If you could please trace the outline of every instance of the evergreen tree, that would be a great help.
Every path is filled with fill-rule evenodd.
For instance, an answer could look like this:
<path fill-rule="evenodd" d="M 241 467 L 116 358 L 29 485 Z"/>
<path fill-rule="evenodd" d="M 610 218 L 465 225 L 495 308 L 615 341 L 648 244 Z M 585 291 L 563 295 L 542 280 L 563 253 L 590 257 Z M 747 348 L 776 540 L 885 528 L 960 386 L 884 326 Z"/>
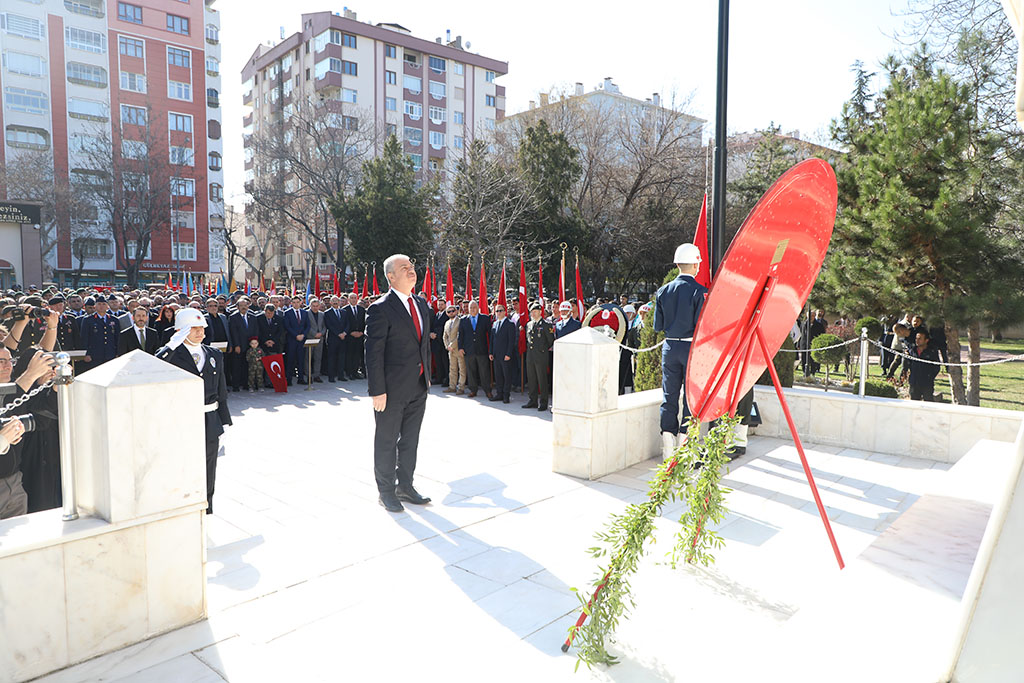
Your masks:
<path fill-rule="evenodd" d="M 386 142 L 380 156 L 363 163 L 361 180 L 352 196 L 336 196 L 330 204 L 335 219 L 345 227 L 357 260 L 365 263 L 374 262 L 381 264 L 389 255 L 403 253 L 413 259 L 425 257 L 431 248 L 433 241 L 430 213 L 436 188 L 430 185 L 417 189 L 415 176 L 411 162 L 403 152 L 395 136 L 390 136 Z"/>
<path fill-rule="evenodd" d="M 728 184 L 727 193 L 730 199 L 725 234 L 723 235 L 724 245 L 728 246 L 746 218 L 755 205 L 780 176 L 798 161 L 798 156 L 795 150 L 779 135 L 781 128 L 772 122 L 766 129 L 757 131 L 761 136 L 750 156 L 744 175 Z"/>

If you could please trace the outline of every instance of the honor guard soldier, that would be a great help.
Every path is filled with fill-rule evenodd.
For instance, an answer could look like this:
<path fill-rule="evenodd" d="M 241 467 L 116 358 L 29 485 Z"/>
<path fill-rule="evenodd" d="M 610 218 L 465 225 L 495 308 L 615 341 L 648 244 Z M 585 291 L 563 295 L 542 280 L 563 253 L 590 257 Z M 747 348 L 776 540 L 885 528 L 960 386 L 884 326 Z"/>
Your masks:
<path fill-rule="evenodd" d="M 549 390 L 548 383 L 549 355 L 555 341 L 553 324 L 543 318 L 543 306 L 536 301 L 530 307 L 531 320 L 527 323 L 526 332 L 527 349 L 526 362 L 529 392 L 529 402 L 522 407 L 527 408 L 535 408 L 540 411 L 547 411 Z"/>
<path fill-rule="evenodd" d="M 660 410 L 660 425 L 663 447 L 663 457 L 668 458 L 685 439 L 685 432 L 680 435 L 679 407 L 681 392 L 684 387 L 688 357 L 695 328 L 708 290 L 694 280 L 701 263 L 700 250 L 693 244 L 687 243 L 679 246 L 675 251 L 674 262 L 679 270 L 678 277 L 661 287 L 656 295 L 654 330 L 666 333 L 662 353 L 662 377 L 663 399 Z M 685 399 L 685 391 L 682 391 L 683 419 L 690 415 Z"/>
<path fill-rule="evenodd" d="M 83 358 L 85 366 L 82 370 L 90 370 L 116 357 L 118 337 L 120 330 L 116 319 L 108 314 L 108 304 L 103 296 L 99 296 L 85 300 L 85 307 L 94 307 L 94 313 L 81 321 L 80 336 L 80 345 L 86 352 Z"/>
<path fill-rule="evenodd" d="M 213 514 L 212 501 L 215 483 L 217 458 L 220 436 L 224 431 L 224 426 L 232 424 L 227 404 L 227 380 L 223 353 L 203 343 L 206 333 L 207 322 L 200 310 L 184 307 L 176 312 L 174 334 L 166 345 L 157 350 L 156 357 L 202 378 L 204 399 L 205 423 L 208 514 Z"/>
<path fill-rule="evenodd" d="M 559 306 L 559 319 L 554 323 L 555 333 L 555 338 L 558 339 L 580 329 L 582 325 L 580 321 L 572 317 L 572 311 L 573 305 L 568 301 L 563 301 Z"/>

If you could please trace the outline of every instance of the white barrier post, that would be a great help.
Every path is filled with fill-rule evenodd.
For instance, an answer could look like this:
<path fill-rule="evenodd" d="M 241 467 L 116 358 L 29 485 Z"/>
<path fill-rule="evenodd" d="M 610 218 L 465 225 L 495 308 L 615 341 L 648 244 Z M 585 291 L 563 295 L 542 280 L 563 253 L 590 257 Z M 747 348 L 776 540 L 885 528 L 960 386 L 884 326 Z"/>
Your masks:
<path fill-rule="evenodd" d="M 865 396 L 866 382 L 868 371 L 868 364 L 869 360 L 868 351 L 868 339 L 867 335 L 868 331 L 867 327 L 862 327 L 860 342 L 860 369 L 859 396 Z"/>

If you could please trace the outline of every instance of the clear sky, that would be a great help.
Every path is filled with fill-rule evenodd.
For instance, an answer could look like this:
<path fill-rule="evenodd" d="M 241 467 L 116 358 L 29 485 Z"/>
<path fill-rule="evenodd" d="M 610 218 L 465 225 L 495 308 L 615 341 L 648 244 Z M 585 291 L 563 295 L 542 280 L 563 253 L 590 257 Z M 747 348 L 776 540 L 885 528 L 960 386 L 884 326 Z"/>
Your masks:
<path fill-rule="evenodd" d="M 690 112 L 708 120 L 707 134 L 713 133 L 715 94 L 718 1 L 714 0 L 634 0 L 627 2 L 560 0 L 485 3 L 478 0 L 443 0 L 423 3 L 404 0 L 351 0 L 360 22 L 398 22 L 423 39 L 444 38 L 446 29 L 472 43 L 471 51 L 509 62 L 509 73 L 497 81 L 506 87 L 508 113 L 524 110 L 540 91 L 571 86 L 580 80 L 588 91 L 609 75 L 625 94 L 642 99 L 657 91 L 668 99 L 692 97 Z M 728 123 L 730 132 L 752 131 L 774 122 L 785 131 L 799 130 L 804 138 L 821 138 L 852 88 L 851 64 L 859 58 L 872 68 L 899 46 L 892 36 L 902 25 L 905 0 L 731 0 Z M 342 11 L 344 5 L 315 0 L 218 0 L 215 6 L 221 13 L 221 27 L 226 193 L 229 203 L 241 205 L 242 171 L 240 69 L 261 41 L 278 41 L 282 24 L 286 36 L 298 31 L 302 12 Z"/>

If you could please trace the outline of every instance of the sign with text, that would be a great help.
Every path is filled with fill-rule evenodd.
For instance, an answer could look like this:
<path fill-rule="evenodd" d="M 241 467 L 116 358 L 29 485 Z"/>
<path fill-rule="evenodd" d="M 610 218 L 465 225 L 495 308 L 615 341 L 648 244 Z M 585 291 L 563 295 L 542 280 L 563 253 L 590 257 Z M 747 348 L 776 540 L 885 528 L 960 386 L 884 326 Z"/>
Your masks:
<path fill-rule="evenodd" d="M 6 202 L 0 201 L 0 222 L 24 224 L 40 224 L 40 208 L 34 205 Z"/>

